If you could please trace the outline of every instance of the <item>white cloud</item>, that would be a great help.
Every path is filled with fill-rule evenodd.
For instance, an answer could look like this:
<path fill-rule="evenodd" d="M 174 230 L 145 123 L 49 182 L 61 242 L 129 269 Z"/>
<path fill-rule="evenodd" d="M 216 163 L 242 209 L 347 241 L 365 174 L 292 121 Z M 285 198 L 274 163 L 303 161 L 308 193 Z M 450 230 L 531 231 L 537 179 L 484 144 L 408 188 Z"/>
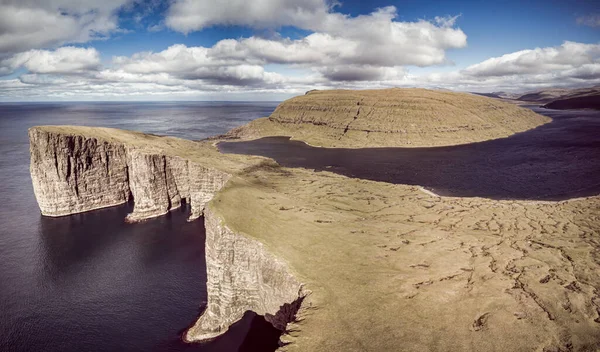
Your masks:
<path fill-rule="evenodd" d="M 100 67 L 100 56 L 97 50 L 93 48 L 63 47 L 52 51 L 46 50 L 31 50 L 13 55 L 12 57 L 0 61 L 0 74 L 8 74 L 21 67 L 26 68 L 30 73 L 51 74 L 80 74 L 99 69 Z"/>
<path fill-rule="evenodd" d="M 163 25 L 185 33 L 219 24 L 248 26 L 274 29 L 286 25 L 308 30 L 310 34 L 298 39 L 281 38 L 277 35 L 272 39 L 256 37 L 222 40 L 211 47 L 188 47 L 179 43 L 159 52 L 142 52 L 126 57 L 115 57 L 110 67 L 100 68 L 99 54 L 94 50 L 66 47 L 55 50 L 25 50 L 32 47 L 56 45 L 65 42 L 82 42 L 107 35 L 119 29 L 116 14 L 117 9 L 130 10 L 140 0 L 107 0 L 100 2 L 89 0 L 8 0 L 0 15 L 9 21 L 0 23 L 0 47 L 17 53 L 0 61 L 0 74 L 8 74 L 21 67 L 29 71 L 19 79 L 25 85 L 49 87 L 53 84 L 75 92 L 74 83 L 85 93 L 91 86 L 104 92 L 106 87 L 142 86 L 171 91 L 177 87 L 183 91 L 252 91 L 265 90 L 298 92 L 318 86 L 323 88 L 377 80 L 389 81 L 405 79 L 407 65 L 424 66 L 447 64 L 446 50 L 466 46 L 466 34 L 454 27 L 457 17 L 437 17 L 431 21 L 400 22 L 396 20 L 396 8 L 392 6 L 377 9 L 372 13 L 354 17 L 335 12 L 337 3 L 324 0 L 258 0 L 253 2 L 234 0 L 223 6 L 214 6 L 214 1 L 200 0 L 194 1 L 176 0 L 171 3 L 164 21 L 148 28 L 159 31 Z M 278 72 L 266 68 L 275 64 L 295 70 L 294 76 Z M 41 19 L 37 23 L 22 19 L 33 14 Z M 154 8 L 159 5 L 154 2 L 149 7 Z"/>
<path fill-rule="evenodd" d="M 17 79 L 0 80 L 0 95 L 4 100 L 39 99 L 207 99 L 234 97 L 238 99 L 258 99 L 277 96 L 282 98 L 303 93 L 309 89 L 408 87 L 443 88 L 466 91 L 520 91 L 553 87 L 579 87 L 600 84 L 600 70 L 599 45 L 567 42 L 559 46 L 520 51 L 489 59 L 465 69 L 452 72 L 416 74 L 400 66 L 384 66 L 357 63 L 341 64 L 344 55 L 330 56 L 330 52 L 315 45 L 288 40 L 270 41 L 259 38 L 221 41 L 212 47 L 189 47 L 179 44 L 157 53 L 143 52 L 127 57 L 115 57 L 110 67 L 101 67 L 97 50 L 71 47 L 64 47 L 53 51 L 33 50 L 15 55 L 2 61 L 0 66 L 12 70 L 23 66 L 28 72 Z"/>
<path fill-rule="evenodd" d="M 477 64 L 468 67 L 463 71 L 466 75 L 484 77 L 497 76 L 539 74 L 554 72 L 560 72 L 579 68 L 585 65 L 591 65 L 600 64 L 600 44 L 587 44 L 566 41 L 561 45 L 556 47 L 538 48 L 530 50 L 524 50 L 489 59 Z"/>
<path fill-rule="evenodd" d="M 565 42 L 559 46 L 524 50 L 492 58 L 458 71 L 420 75 L 407 74 L 402 82 L 387 82 L 387 84 L 409 85 L 429 87 L 436 87 L 468 91 L 486 92 L 497 91 L 514 91 L 521 92 L 529 90 L 552 88 L 587 87 L 600 84 L 600 44 L 591 44 L 571 42 Z"/>
<path fill-rule="evenodd" d="M 175 78 L 185 80 L 202 80 L 209 84 L 238 85 L 247 85 L 275 83 L 281 79 L 277 73 L 266 72 L 258 60 L 250 58 L 232 57 L 225 55 L 219 55 L 218 50 L 215 54 L 212 48 L 198 47 L 189 47 L 180 44 L 174 45 L 159 53 L 139 53 L 129 57 L 116 57 L 113 61 L 116 67 L 123 72 L 135 74 L 166 74 Z"/>
<path fill-rule="evenodd" d="M 284 26 L 288 25 L 305 28 L 311 23 L 322 21 L 328 14 L 332 6 L 324 0 L 256 0 L 252 1 L 242 0 L 231 0 L 216 7 L 213 0 L 174 0 L 168 11 L 165 25 L 175 30 L 186 33 L 215 25 L 239 25 L 263 28 Z"/>
<path fill-rule="evenodd" d="M 436 16 L 434 19 L 437 24 L 443 27 L 453 27 L 455 24 L 457 20 L 461 15 L 457 15 L 455 16 Z"/>
<path fill-rule="evenodd" d="M 0 0 L 0 53 L 14 53 L 36 48 L 44 48 L 69 43 L 82 43 L 93 39 L 104 38 L 111 33 L 118 30 L 118 20 L 116 12 L 120 7 L 134 0 L 104 0 L 100 1 L 92 0 Z"/>
<path fill-rule="evenodd" d="M 239 40 L 228 39 L 218 42 L 212 47 L 188 47 L 184 45 L 174 45 L 161 52 L 155 53 L 139 53 L 129 57 L 116 57 L 113 61 L 114 65 L 124 72 L 136 74 L 153 74 L 164 73 L 180 79 L 195 80 L 204 80 L 217 84 L 241 85 L 264 84 L 279 84 L 286 80 L 279 74 L 265 71 L 263 66 L 269 64 L 287 64 L 314 73 L 313 77 L 321 77 L 323 81 L 364 81 L 386 79 L 396 79 L 404 75 L 404 69 L 391 61 L 386 62 L 376 58 L 361 57 L 356 52 L 358 46 L 340 39 L 334 39 L 326 35 L 313 34 L 301 40 L 293 41 L 289 40 L 275 41 L 252 37 Z"/>
<path fill-rule="evenodd" d="M 276 42 L 256 39 L 232 44 L 245 45 L 247 50 L 266 50 L 273 61 L 287 62 L 311 60 L 322 54 L 325 60 L 334 61 L 339 64 L 393 66 L 407 65 L 426 66 L 448 63 L 444 52 L 448 49 L 465 47 L 467 38 L 463 31 L 453 27 L 458 17 L 436 17 L 434 22 L 422 20 L 414 22 L 404 22 L 396 21 L 397 14 L 395 6 L 379 8 L 370 14 L 353 17 L 333 11 L 332 3 L 324 0 L 263 0 L 255 1 L 237 0 L 229 2 L 226 6 L 214 6 L 213 0 L 178 0 L 173 3 L 168 12 L 165 23 L 169 28 L 186 33 L 215 25 L 244 25 L 252 27 L 276 28 L 282 26 L 293 26 L 314 32 L 301 40 Z M 289 53 L 299 54 L 298 59 Z M 239 53 L 241 48 L 234 48 Z"/>
<path fill-rule="evenodd" d="M 53 51 L 45 50 L 30 50 L 26 52 L 16 54 L 7 59 L 0 61 L 0 73 L 3 67 L 10 73 L 16 69 L 22 67 L 26 68 L 30 73 L 53 74 L 79 74 L 98 69 L 100 66 L 100 56 L 97 50 L 93 48 L 62 47 Z"/>
<path fill-rule="evenodd" d="M 159 53 L 139 53 L 129 57 L 116 57 L 113 63 L 123 71 L 135 73 L 166 73 L 182 79 L 200 79 L 231 84 L 248 84 L 282 82 L 281 77 L 276 74 L 265 72 L 261 67 L 267 64 L 283 64 L 317 73 L 325 80 L 340 81 L 358 81 L 399 78 L 404 76 L 404 65 L 427 66 L 446 63 L 445 51 L 450 48 L 457 48 L 466 45 L 466 37 L 460 29 L 451 28 L 457 17 L 436 20 L 443 25 L 437 25 L 423 20 L 416 22 L 394 22 L 395 8 L 387 7 L 368 15 L 351 18 L 340 14 L 328 14 L 325 21 L 318 25 L 324 32 L 316 32 L 294 41 L 288 38 L 268 39 L 255 37 L 221 40 L 211 47 L 187 47 L 183 45 L 174 45 Z"/>
<path fill-rule="evenodd" d="M 600 27 L 600 14 L 590 14 L 592 15 L 582 16 L 577 18 L 576 20 L 577 24 L 592 27 Z"/>

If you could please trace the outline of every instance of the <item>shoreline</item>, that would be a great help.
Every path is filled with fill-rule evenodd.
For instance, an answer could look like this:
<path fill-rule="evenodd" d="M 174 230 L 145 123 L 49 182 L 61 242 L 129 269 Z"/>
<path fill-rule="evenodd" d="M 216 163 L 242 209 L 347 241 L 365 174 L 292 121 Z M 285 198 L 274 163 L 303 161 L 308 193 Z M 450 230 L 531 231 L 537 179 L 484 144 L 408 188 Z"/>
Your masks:
<path fill-rule="evenodd" d="M 279 165 L 268 157 L 220 153 L 217 141 L 191 142 L 169 137 L 148 136 L 121 131 L 102 141 L 103 149 L 133 139 L 120 165 L 111 154 L 111 166 L 100 156 L 55 148 L 68 154 L 58 165 L 79 165 L 70 158 L 91 155 L 91 166 L 72 178 L 57 165 L 58 182 L 67 190 L 51 201 L 62 201 L 65 196 L 79 199 L 71 182 L 90 182 L 114 173 L 103 170 L 112 167 L 127 166 L 129 187 L 145 186 L 134 192 L 134 205 L 152 211 L 172 208 L 185 198 L 197 215 L 205 214 L 208 307 L 185 333 L 184 341 L 210 339 L 223 333 L 248 310 L 264 315 L 266 320 L 291 332 L 281 338 L 295 348 L 314 351 L 351 350 L 366 344 L 378 350 L 397 350 L 399 340 L 407 350 L 440 350 L 439 341 L 444 341 L 444 350 L 471 351 L 474 345 L 489 349 L 558 348 L 562 342 L 551 339 L 558 334 L 575 337 L 568 342 L 577 346 L 592 346 L 599 330 L 595 322 L 600 317 L 590 309 L 596 300 L 595 286 L 600 287 L 600 269 L 594 261 L 594 241 L 584 234 L 599 230 L 600 196 L 554 201 L 495 200 L 478 197 L 442 197 L 422 186 L 386 183 Z M 60 147 L 76 133 L 79 128 L 52 127 Z M 89 129 L 81 128 L 79 147 L 102 140 Z M 52 169 L 58 153 L 42 154 Z M 298 301 L 307 287 L 312 291 L 309 300 Z M 577 287 L 577 299 L 568 287 Z"/>

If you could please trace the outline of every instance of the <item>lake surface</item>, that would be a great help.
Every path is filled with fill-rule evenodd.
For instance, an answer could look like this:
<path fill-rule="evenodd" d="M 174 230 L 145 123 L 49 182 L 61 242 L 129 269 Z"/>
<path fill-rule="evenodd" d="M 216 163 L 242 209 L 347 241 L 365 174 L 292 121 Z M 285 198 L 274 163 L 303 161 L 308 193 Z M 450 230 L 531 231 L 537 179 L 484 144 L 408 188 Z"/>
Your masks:
<path fill-rule="evenodd" d="M 0 104 L 0 260 L 0 351 L 267 351 L 275 350 L 279 334 L 268 323 L 250 314 L 224 336 L 206 344 L 192 345 L 181 343 L 180 335 L 197 317 L 206 301 L 206 273 L 204 251 L 204 231 L 202 218 L 188 224 L 186 209 L 139 224 L 126 224 L 123 220 L 132 207 L 128 205 L 60 218 L 46 218 L 41 216 L 34 197 L 29 174 L 29 148 L 27 129 L 33 125 L 64 124 L 113 127 L 192 139 L 201 139 L 221 133 L 259 117 L 268 116 L 278 103 L 170 103 L 74 103 Z"/>
<path fill-rule="evenodd" d="M 425 148 L 375 148 L 353 149 L 311 147 L 303 142 L 291 141 L 285 137 L 270 137 L 248 142 L 221 142 L 218 146 L 222 152 L 265 156 L 273 159 L 283 166 L 308 168 L 320 171 L 329 171 L 347 176 L 399 184 L 419 185 L 439 195 L 469 197 L 475 196 L 498 199 L 558 200 L 600 194 L 600 111 L 581 110 L 577 111 L 553 110 L 531 107 L 535 111 L 553 118 L 552 122 L 531 130 L 506 138 L 457 146 Z"/>

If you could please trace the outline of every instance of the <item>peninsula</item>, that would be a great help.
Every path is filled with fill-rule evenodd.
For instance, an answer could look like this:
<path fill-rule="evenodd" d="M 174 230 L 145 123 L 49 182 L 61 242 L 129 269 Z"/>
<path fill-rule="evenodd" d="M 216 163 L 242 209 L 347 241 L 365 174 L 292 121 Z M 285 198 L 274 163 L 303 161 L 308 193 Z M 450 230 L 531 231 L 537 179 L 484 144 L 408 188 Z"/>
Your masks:
<path fill-rule="evenodd" d="M 117 205 L 133 199 L 135 206 L 127 221 L 133 222 L 163 215 L 187 202 L 191 205 L 190 220 L 205 216 L 208 308 L 184 336 L 190 342 L 217 337 L 249 309 L 261 315 L 284 332 L 281 350 L 298 351 L 570 351 L 593 351 L 600 348 L 600 200 L 598 196 L 553 202 L 441 197 L 423 191 L 417 186 L 387 184 L 298 168 L 285 168 L 264 157 L 219 153 L 215 145 L 218 139 L 198 142 L 105 128 L 62 126 L 42 126 L 30 128 L 31 172 L 35 194 L 43 216 L 61 216 Z M 270 117 L 256 120 L 221 137 L 243 139 L 282 135 L 323 147 L 432 146 L 463 144 L 504 137 L 548 123 L 550 119 L 515 105 L 476 95 L 418 89 L 374 91 L 315 91 L 282 103 Z"/>

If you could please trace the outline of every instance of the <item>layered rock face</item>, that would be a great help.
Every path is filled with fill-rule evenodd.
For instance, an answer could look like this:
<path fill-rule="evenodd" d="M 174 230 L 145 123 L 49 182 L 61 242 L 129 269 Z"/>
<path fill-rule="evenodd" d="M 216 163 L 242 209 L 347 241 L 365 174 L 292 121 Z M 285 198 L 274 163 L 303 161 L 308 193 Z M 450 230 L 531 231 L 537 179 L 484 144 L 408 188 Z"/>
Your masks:
<path fill-rule="evenodd" d="M 134 212 L 128 215 L 128 220 L 136 221 L 165 214 L 169 211 L 180 207 L 183 202 L 189 202 L 191 206 L 190 221 L 201 216 L 206 204 L 220 188 L 224 186 L 230 175 L 214 169 L 206 167 L 179 157 L 145 153 L 135 149 L 128 152 L 129 175 L 130 179 L 129 185 L 134 199 Z"/>
<path fill-rule="evenodd" d="M 212 338 L 223 333 L 248 310 L 261 314 L 277 328 L 284 330 L 288 322 L 292 320 L 302 298 L 301 285 L 290 273 L 286 265 L 268 252 L 260 242 L 232 231 L 221 223 L 221 218 L 211 211 L 205 209 L 207 204 L 232 176 L 228 173 L 154 148 L 147 148 L 142 144 L 128 144 L 116 138 L 97 138 L 90 136 L 96 129 L 85 129 L 86 135 L 78 134 L 79 128 L 69 127 L 65 130 L 59 128 L 35 127 L 30 130 L 31 175 L 36 197 L 43 215 L 50 216 L 62 216 L 121 204 L 133 197 L 135 210 L 126 218 L 130 221 L 137 221 L 162 215 L 186 202 L 191 204 L 191 221 L 205 213 L 207 282 L 208 304 L 206 311 L 186 334 L 187 341 L 196 341 Z M 113 132 L 122 134 L 133 139 L 140 136 L 125 131 L 107 131 L 98 129 L 98 135 L 109 135 Z M 152 136 L 158 144 L 163 143 L 160 137 Z"/>
<path fill-rule="evenodd" d="M 476 142 L 504 137 L 533 128 L 550 121 L 550 119 L 523 108 L 494 99 L 471 94 L 421 89 L 394 89 L 377 90 L 344 90 L 310 91 L 305 95 L 292 98 L 279 105 L 270 117 L 257 120 L 230 132 L 230 136 L 249 139 L 265 136 L 279 135 L 290 136 L 316 146 L 335 147 L 419 147 L 452 145 Z"/>
<path fill-rule="evenodd" d="M 186 339 L 190 341 L 210 339 L 225 332 L 231 324 L 241 319 L 245 312 L 250 310 L 262 315 L 276 327 L 282 330 L 292 320 L 298 306 L 288 310 L 288 305 L 296 303 L 304 296 L 301 285 L 290 272 L 286 265 L 268 252 L 261 243 L 233 231 L 223 224 L 218 216 L 209 208 L 205 211 L 207 283 L 208 293 L 208 305 L 204 313 L 192 328 L 187 331 Z"/>
<path fill-rule="evenodd" d="M 136 221 L 162 215 L 173 209 L 178 208 L 185 201 L 191 204 L 192 213 L 190 219 L 198 218 L 212 195 L 226 183 L 229 178 L 227 173 L 189 161 L 177 156 L 167 155 L 113 141 L 85 137 L 81 135 L 63 134 L 35 127 L 29 130 L 31 162 L 30 168 L 34 191 L 43 216 L 62 216 L 122 204 L 128 201 L 131 195 L 134 200 L 134 212 L 128 216 L 128 220 Z"/>
<path fill-rule="evenodd" d="M 128 182 L 128 155 L 125 146 L 106 143 L 74 135 L 56 135 L 37 128 L 29 129 L 31 163 L 30 170 L 35 194 L 42 214 L 48 216 L 60 216 L 112 206 L 124 203 L 129 199 L 130 188 Z"/>

